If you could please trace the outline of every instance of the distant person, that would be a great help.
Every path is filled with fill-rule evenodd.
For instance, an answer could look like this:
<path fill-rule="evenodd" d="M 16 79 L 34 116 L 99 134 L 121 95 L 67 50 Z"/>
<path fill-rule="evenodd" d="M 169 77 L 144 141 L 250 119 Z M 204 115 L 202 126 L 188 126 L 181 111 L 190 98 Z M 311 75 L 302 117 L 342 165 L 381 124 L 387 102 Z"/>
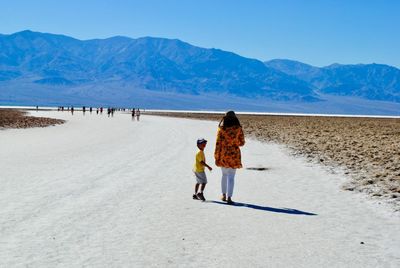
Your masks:
<path fill-rule="evenodd" d="M 193 199 L 205 201 L 204 192 L 207 182 L 207 177 L 205 171 L 205 167 L 207 167 L 211 172 L 212 168 L 206 163 L 205 155 L 204 154 L 204 150 L 207 144 L 207 140 L 201 138 L 197 140 L 197 146 L 199 150 L 196 154 L 195 159 L 195 163 L 193 168 L 194 176 L 196 180 L 195 188 L 195 192 L 193 195 Z"/>
<path fill-rule="evenodd" d="M 36 110 L 37 112 L 39 107 L 37 106 L 36 106 Z"/>
<path fill-rule="evenodd" d="M 109 118 L 111 114 L 111 108 L 107 108 L 107 114 Z"/>
<path fill-rule="evenodd" d="M 135 116 L 135 108 L 133 108 L 132 111 L 131 116 L 132 114 L 132 120 L 134 120 Z"/>
<path fill-rule="evenodd" d="M 91 114 L 93 109 L 92 108 L 92 107 L 89 108 L 90 114 Z"/>
<path fill-rule="evenodd" d="M 98 116 L 99 112 L 99 108 L 96 109 L 96 113 Z"/>
<path fill-rule="evenodd" d="M 74 107 L 72 105 L 71 107 L 71 112 L 72 116 L 74 112 Z"/>
<path fill-rule="evenodd" d="M 86 107 L 84 105 L 82 109 L 83 113 L 84 115 L 86 111 Z"/>
<path fill-rule="evenodd" d="M 100 114 L 104 113 L 103 112 L 103 107 L 100 107 Z"/>
<path fill-rule="evenodd" d="M 140 117 L 140 111 L 141 110 L 137 109 L 136 114 L 137 121 L 139 121 Z"/>
<path fill-rule="evenodd" d="M 239 121 L 234 111 L 228 111 L 220 121 L 218 131 L 214 155 L 216 166 L 221 167 L 222 172 L 221 185 L 222 196 L 220 200 L 225 201 L 229 204 L 234 204 L 232 199 L 236 169 L 242 168 L 241 157 L 241 152 L 239 147 L 244 145 L 245 141 L 243 131 Z"/>

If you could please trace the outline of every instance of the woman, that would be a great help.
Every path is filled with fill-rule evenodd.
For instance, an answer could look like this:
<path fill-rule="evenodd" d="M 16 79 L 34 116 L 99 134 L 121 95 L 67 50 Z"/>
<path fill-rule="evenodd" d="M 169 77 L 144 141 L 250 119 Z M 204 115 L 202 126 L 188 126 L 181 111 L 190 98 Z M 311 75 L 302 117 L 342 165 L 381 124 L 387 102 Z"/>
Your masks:
<path fill-rule="evenodd" d="M 232 197 L 234 185 L 234 180 L 237 168 L 242 168 L 240 146 L 243 146 L 245 143 L 243 131 L 239 121 L 234 111 L 228 111 L 219 124 L 219 126 L 214 156 L 215 156 L 215 165 L 222 168 L 222 176 L 221 183 L 222 195 L 221 200 L 225 201 L 229 204 L 233 204 Z"/>

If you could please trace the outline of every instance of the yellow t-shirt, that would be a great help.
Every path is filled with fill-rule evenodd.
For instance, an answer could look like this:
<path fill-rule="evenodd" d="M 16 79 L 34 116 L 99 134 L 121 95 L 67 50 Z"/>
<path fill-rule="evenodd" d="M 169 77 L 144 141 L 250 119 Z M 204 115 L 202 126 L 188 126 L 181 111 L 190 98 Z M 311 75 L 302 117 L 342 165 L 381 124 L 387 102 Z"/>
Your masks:
<path fill-rule="evenodd" d="M 196 153 L 194 168 L 194 172 L 204 172 L 205 168 L 201 163 L 202 161 L 205 162 L 205 158 L 204 151 L 200 150 L 199 150 L 197 154 Z"/>

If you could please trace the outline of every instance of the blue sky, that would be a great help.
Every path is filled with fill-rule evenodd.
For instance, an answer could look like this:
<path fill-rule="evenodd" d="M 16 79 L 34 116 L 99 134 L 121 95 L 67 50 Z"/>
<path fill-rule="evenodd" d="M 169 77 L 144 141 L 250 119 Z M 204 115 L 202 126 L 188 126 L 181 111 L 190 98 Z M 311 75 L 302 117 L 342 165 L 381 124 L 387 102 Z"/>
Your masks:
<path fill-rule="evenodd" d="M 64 34 L 80 39 L 104 38 L 119 35 L 135 38 L 145 36 L 177 38 L 195 45 L 208 48 L 212 47 L 234 52 L 243 56 L 265 60 L 280 58 L 292 59 L 318 66 L 324 66 L 333 63 L 353 64 L 360 63 L 382 63 L 400 67 L 400 1 L 396 0 L 249 0 L 179 0 L 145 0 L 141 1 L 115 0 L 5 0 L 0 2 L 0 33 L 8 34 L 27 29 L 35 31 Z"/>

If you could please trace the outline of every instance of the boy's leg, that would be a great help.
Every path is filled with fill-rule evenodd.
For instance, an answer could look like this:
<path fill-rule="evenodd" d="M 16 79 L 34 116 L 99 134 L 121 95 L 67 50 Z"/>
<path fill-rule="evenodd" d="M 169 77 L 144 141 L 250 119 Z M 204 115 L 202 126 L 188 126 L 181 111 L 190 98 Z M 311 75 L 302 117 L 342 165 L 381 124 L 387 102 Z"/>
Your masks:
<path fill-rule="evenodd" d="M 199 183 L 200 185 L 200 190 L 197 194 L 198 199 L 205 201 L 204 194 L 203 196 L 203 191 L 207 182 L 207 178 L 205 173 L 203 172 L 195 172 L 196 177 L 198 185 Z"/>
<path fill-rule="evenodd" d="M 206 186 L 206 183 L 202 183 L 204 184 L 201 184 L 201 188 L 200 189 L 202 190 L 200 190 L 202 194 Z"/>
<path fill-rule="evenodd" d="M 200 186 L 200 191 L 197 195 L 197 196 L 200 200 L 205 201 L 205 198 L 203 192 L 206 185 L 206 183 L 204 183 L 200 184 L 201 188 Z"/>
<path fill-rule="evenodd" d="M 198 193 L 199 185 L 201 184 L 197 183 L 195 185 L 195 192 L 192 197 L 193 197 L 193 199 L 197 200 L 201 199 L 198 197 Z"/>

